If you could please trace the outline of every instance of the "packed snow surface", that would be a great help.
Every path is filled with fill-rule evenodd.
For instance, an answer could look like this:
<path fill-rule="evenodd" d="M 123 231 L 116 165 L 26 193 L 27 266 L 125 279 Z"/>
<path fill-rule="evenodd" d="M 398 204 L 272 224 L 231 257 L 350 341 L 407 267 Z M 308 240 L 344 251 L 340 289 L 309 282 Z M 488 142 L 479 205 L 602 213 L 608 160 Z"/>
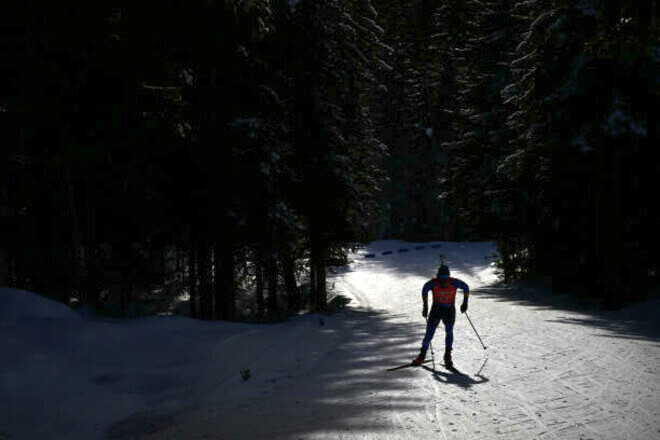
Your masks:
<path fill-rule="evenodd" d="M 657 320 L 660 304 L 655 300 L 617 312 L 592 311 L 594 307 L 531 285 L 497 286 L 492 264 L 493 243 L 410 243 L 390 240 L 374 242 L 352 255 L 353 263 L 328 277 L 331 295 L 350 299 L 347 307 L 330 314 L 300 316 L 282 324 L 260 325 L 197 321 L 181 317 L 160 317 L 132 320 L 85 319 L 65 306 L 28 292 L 0 288 L 0 439 L 92 439 L 96 438 L 205 439 L 660 439 L 660 347 Z M 436 363 L 389 372 L 384 369 L 409 362 L 418 352 L 424 331 L 421 286 L 434 275 L 442 252 L 453 273 L 472 287 L 468 313 L 488 349 L 484 350 L 464 315 L 457 314 L 453 360 L 463 376 L 445 369 L 441 363 L 445 333 L 440 327 L 433 342 Z"/>

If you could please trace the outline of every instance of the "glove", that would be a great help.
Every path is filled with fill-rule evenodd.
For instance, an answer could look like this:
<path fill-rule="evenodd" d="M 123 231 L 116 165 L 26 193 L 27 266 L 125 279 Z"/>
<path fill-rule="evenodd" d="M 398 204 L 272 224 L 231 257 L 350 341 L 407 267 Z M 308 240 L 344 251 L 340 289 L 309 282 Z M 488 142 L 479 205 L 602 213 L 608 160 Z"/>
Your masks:
<path fill-rule="evenodd" d="M 467 301 L 464 301 L 461 306 L 460 309 L 461 313 L 465 313 L 466 312 L 468 308 L 468 304 Z"/>
<path fill-rule="evenodd" d="M 425 302 L 422 313 L 422 315 L 425 319 L 428 315 L 428 306 Z"/>

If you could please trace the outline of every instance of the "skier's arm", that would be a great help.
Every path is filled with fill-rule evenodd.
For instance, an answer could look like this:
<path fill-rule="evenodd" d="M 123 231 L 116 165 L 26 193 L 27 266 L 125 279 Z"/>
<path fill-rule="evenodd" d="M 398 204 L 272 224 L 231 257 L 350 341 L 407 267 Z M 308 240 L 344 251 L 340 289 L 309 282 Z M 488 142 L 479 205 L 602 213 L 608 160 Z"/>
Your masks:
<path fill-rule="evenodd" d="M 428 292 L 432 290 L 433 286 L 433 284 L 432 280 L 430 280 L 423 286 L 422 293 L 422 299 L 425 306 L 427 306 L 428 302 Z"/>
<path fill-rule="evenodd" d="M 422 291 L 423 308 L 422 315 L 426 318 L 428 314 L 428 299 L 427 301 L 429 291 L 432 290 L 433 285 L 432 280 L 431 280 L 424 285 Z"/>
<path fill-rule="evenodd" d="M 461 312 L 463 313 L 467 310 L 468 306 L 469 291 L 469 287 L 466 283 L 461 280 L 457 279 L 454 279 L 454 285 L 457 289 L 461 289 L 463 291 L 464 297 L 463 302 L 461 306 Z"/>
<path fill-rule="evenodd" d="M 463 291 L 465 299 L 469 296 L 469 287 L 466 283 L 459 279 L 455 278 L 454 279 L 454 286 L 458 289 L 464 290 Z"/>

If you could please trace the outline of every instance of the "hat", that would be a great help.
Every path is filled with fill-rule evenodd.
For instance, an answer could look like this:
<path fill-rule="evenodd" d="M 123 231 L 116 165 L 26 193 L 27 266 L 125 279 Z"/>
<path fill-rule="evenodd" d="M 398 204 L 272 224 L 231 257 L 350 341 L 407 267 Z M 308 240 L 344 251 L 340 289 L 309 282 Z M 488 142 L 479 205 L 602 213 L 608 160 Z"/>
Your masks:
<path fill-rule="evenodd" d="M 438 278 L 449 278 L 450 276 L 450 272 L 449 267 L 443 264 L 438 268 L 437 275 Z"/>

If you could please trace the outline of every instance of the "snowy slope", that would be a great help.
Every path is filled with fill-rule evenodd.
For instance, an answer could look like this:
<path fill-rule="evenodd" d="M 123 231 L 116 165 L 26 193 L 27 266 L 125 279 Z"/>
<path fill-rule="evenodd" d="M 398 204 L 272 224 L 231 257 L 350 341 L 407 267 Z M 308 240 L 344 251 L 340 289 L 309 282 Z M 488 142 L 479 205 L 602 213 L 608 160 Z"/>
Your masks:
<path fill-rule="evenodd" d="M 105 321 L 84 319 L 60 305 L 24 292 L 0 288 L 0 438 L 136 438 L 175 439 L 189 438 L 374 439 L 528 439 L 660 439 L 660 374 L 655 370 L 660 360 L 660 336 L 655 318 L 660 307 L 656 300 L 621 312 L 591 312 L 573 300 L 524 285 L 513 289 L 494 286 L 495 277 L 489 263 L 493 250 L 492 243 L 412 243 L 379 240 L 352 256 L 354 263 L 328 278 L 334 293 L 351 298 L 348 308 L 335 314 L 302 316 L 280 325 L 257 325 L 203 322 L 177 317 Z M 455 332 L 454 361 L 465 377 L 445 370 L 441 365 L 387 372 L 383 369 L 409 361 L 417 353 L 424 330 L 420 293 L 423 283 L 434 274 L 440 252 L 445 254 L 453 275 L 466 281 L 472 289 L 469 314 L 489 349 L 484 351 L 464 316 L 458 315 Z M 433 343 L 437 355 L 442 351 L 443 333 L 440 328 Z M 239 372 L 247 367 L 252 377 L 244 382 Z"/>

